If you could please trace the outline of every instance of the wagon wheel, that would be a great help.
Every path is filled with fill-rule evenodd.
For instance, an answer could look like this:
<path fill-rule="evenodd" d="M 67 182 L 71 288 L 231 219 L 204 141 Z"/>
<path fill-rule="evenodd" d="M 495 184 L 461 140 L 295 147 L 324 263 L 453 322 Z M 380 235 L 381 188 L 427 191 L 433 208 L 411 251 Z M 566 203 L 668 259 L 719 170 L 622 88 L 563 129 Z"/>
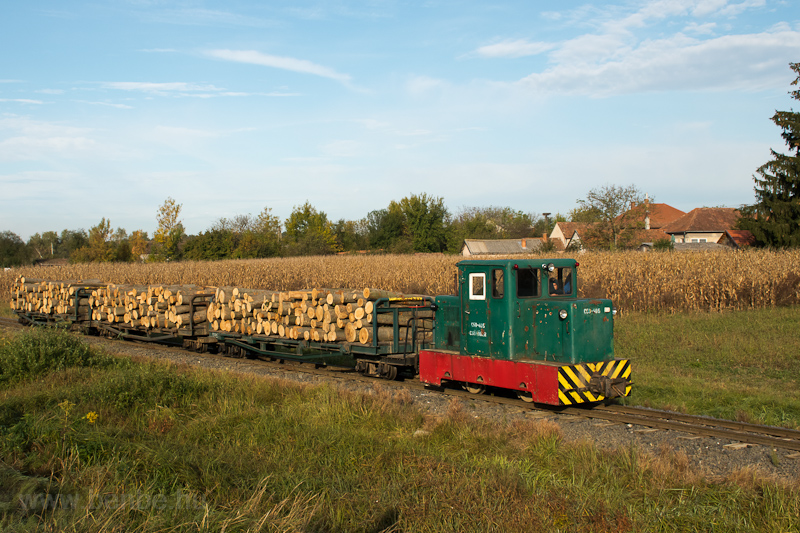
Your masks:
<path fill-rule="evenodd" d="M 464 383 L 463 388 L 467 391 L 472 394 L 483 394 L 486 390 L 486 386 L 482 384 Z"/>
<path fill-rule="evenodd" d="M 383 377 L 388 380 L 394 380 L 397 378 L 398 372 L 397 367 L 392 365 L 387 365 L 388 367 L 386 371 L 386 373 Z"/>
<path fill-rule="evenodd" d="M 520 391 L 522 390 L 516 392 L 519 399 L 523 400 L 525 402 L 532 403 L 533 401 L 532 393 L 529 391 Z"/>

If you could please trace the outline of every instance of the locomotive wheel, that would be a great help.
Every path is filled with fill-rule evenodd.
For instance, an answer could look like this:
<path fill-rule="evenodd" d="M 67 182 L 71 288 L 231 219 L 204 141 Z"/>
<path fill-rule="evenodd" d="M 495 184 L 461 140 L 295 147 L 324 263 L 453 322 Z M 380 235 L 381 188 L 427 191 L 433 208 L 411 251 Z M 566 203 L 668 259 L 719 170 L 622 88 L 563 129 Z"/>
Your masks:
<path fill-rule="evenodd" d="M 532 403 L 533 401 L 532 393 L 528 391 L 517 391 L 517 395 L 519 399 L 523 400 L 525 402 Z"/>
<path fill-rule="evenodd" d="M 481 384 L 463 383 L 463 388 L 470 393 L 478 395 L 480 394 L 484 394 L 486 390 L 486 386 Z"/>

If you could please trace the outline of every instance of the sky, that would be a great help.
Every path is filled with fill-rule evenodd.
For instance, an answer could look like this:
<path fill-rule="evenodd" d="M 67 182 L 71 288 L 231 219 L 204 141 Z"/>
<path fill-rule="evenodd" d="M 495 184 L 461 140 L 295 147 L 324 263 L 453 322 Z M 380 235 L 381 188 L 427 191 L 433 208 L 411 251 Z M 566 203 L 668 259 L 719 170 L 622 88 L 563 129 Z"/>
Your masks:
<path fill-rule="evenodd" d="M 800 5 L 793 0 L 471 1 L 349 1 L 39 0 L 3 2 L 0 16 L 0 231 L 12 231 L 26 241 L 33 233 L 93 227 L 106 217 L 114 228 L 155 232 L 158 207 L 170 196 L 182 205 L 181 218 L 189 234 L 205 231 L 220 218 L 259 213 L 266 207 L 283 220 L 306 201 L 333 220 L 357 220 L 415 193 L 442 198 L 453 216 L 468 207 L 507 206 L 526 213 L 568 213 L 593 187 L 634 185 L 655 200 L 685 211 L 704 206 L 736 207 L 754 202 L 753 173 L 770 158 L 770 149 L 785 151 L 779 128 L 769 120 L 777 110 L 792 110 L 790 62 L 800 62 Z"/>

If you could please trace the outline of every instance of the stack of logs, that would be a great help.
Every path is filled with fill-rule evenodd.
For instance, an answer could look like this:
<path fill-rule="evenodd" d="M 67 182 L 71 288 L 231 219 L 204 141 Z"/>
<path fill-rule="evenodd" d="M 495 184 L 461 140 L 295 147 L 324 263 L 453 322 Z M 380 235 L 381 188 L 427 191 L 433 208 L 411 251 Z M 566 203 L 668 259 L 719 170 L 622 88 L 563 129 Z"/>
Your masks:
<path fill-rule="evenodd" d="M 377 329 L 374 325 L 375 301 L 381 298 L 395 298 L 405 306 L 411 297 L 419 300 L 420 296 L 407 297 L 397 293 L 367 288 L 359 291 L 343 289 L 318 289 L 282 292 L 244 289 L 233 287 L 217 288 L 215 300 L 208 308 L 208 320 L 212 330 L 252 335 L 263 335 L 330 343 L 345 341 L 351 343 L 372 344 L 376 333 L 379 342 L 392 341 L 394 336 L 393 313 L 378 313 L 377 318 Z M 399 313 L 399 323 L 403 328 L 415 314 L 417 319 L 433 319 L 433 312 L 427 309 L 422 309 L 414 313 L 406 311 Z"/>
<path fill-rule="evenodd" d="M 142 286 L 106 284 L 96 280 L 56 281 L 17 278 L 11 293 L 11 308 L 26 312 L 105 322 L 138 329 L 177 329 L 193 327 L 199 332 L 211 330 L 249 335 L 278 336 L 284 338 L 327 343 L 342 342 L 372 344 L 376 336 L 379 343 L 392 341 L 394 337 L 394 312 L 376 314 L 375 301 L 381 298 L 395 298 L 402 307 L 412 302 L 426 307 L 419 297 L 367 288 L 362 290 L 326 289 L 281 292 L 230 287 L 209 288 L 192 285 L 168 286 Z M 404 311 L 398 314 L 399 325 L 403 328 L 415 317 L 419 328 L 423 318 L 429 331 L 433 312 L 426 308 L 414 312 Z M 431 334 L 428 330 L 422 337 L 429 342 Z M 85 289 L 79 298 L 78 289 Z"/>
<path fill-rule="evenodd" d="M 96 280 L 52 281 L 34 279 L 18 278 L 12 288 L 11 309 L 69 318 L 106 322 L 118 325 L 145 329 L 166 328 L 189 328 L 191 324 L 199 325 L 205 323 L 206 309 L 196 304 L 204 305 L 214 295 L 214 288 L 207 289 L 193 285 L 169 286 L 142 286 L 106 284 Z M 195 295 L 195 313 L 191 314 L 190 302 Z"/>

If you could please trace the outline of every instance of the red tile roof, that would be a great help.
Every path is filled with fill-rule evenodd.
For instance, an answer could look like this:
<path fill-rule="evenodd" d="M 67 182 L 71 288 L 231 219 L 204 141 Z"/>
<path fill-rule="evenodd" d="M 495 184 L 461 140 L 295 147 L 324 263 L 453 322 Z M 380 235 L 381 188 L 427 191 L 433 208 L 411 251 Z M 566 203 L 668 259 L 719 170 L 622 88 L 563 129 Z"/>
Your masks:
<path fill-rule="evenodd" d="M 649 205 L 650 229 L 659 229 L 676 220 L 687 213 L 666 204 L 660 203 L 655 203 Z"/>
<path fill-rule="evenodd" d="M 734 227 L 741 215 L 737 209 L 733 208 L 696 208 L 672 222 L 661 228 L 665 232 L 671 234 L 689 232 L 723 232 Z"/>
<path fill-rule="evenodd" d="M 650 217 L 650 229 L 658 229 L 676 220 L 686 213 L 667 204 L 659 203 L 649 203 L 646 211 L 642 204 L 632 208 L 624 213 L 618 216 L 617 221 L 627 215 L 629 221 L 635 220 L 644 224 L 645 220 L 645 212 Z"/>
<path fill-rule="evenodd" d="M 746 230 L 727 230 L 726 233 L 729 239 L 735 243 L 737 247 L 750 246 L 755 245 L 755 238 L 751 232 Z"/>
<path fill-rule="evenodd" d="M 567 222 L 558 222 L 557 224 L 560 228 L 566 240 L 571 239 L 576 230 L 579 236 L 585 233 L 587 229 L 593 224 L 591 223 Z"/>

